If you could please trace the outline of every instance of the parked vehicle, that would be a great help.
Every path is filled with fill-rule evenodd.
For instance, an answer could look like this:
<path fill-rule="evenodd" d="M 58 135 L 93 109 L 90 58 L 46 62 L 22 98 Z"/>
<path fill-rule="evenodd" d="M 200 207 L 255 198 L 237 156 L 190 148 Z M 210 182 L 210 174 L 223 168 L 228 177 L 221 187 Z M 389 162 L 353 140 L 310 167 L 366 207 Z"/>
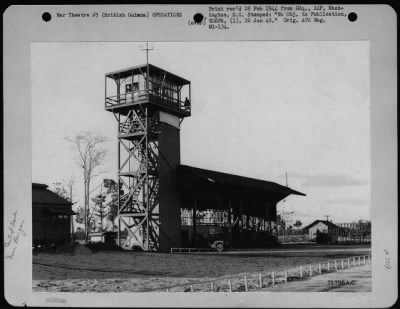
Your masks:
<path fill-rule="evenodd" d="M 222 240 L 216 240 L 208 245 L 210 246 L 210 247 L 217 250 L 218 252 L 222 252 L 224 249 L 224 241 Z"/>

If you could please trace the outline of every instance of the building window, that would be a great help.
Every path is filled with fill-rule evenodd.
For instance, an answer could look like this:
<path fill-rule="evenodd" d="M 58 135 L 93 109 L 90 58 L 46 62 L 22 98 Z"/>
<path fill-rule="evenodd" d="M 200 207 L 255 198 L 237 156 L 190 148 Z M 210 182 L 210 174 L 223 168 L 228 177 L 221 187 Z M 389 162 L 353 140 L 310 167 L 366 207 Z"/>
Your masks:
<path fill-rule="evenodd" d="M 69 219 L 69 216 L 67 215 L 57 215 L 56 217 L 58 218 L 56 219 L 65 220 Z"/>
<path fill-rule="evenodd" d="M 139 82 L 135 82 L 131 84 L 131 83 L 125 85 L 125 92 L 127 93 L 138 92 L 139 90 Z"/>
<path fill-rule="evenodd" d="M 152 85 L 153 93 L 159 96 L 161 91 L 161 90 L 158 84 L 154 84 L 154 82 Z"/>

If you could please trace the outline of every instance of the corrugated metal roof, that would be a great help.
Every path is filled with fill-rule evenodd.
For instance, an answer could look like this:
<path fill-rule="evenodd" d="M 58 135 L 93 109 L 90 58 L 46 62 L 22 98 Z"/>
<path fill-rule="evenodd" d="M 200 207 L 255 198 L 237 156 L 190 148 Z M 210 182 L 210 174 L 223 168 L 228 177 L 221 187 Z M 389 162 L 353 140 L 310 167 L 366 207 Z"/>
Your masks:
<path fill-rule="evenodd" d="M 283 186 L 273 182 L 236 175 L 198 168 L 184 165 L 180 165 L 178 168 L 178 177 L 181 188 L 186 189 L 190 189 L 202 182 L 207 182 L 210 184 L 215 184 L 232 187 L 240 188 L 268 193 L 277 194 L 284 196 L 292 194 L 305 196 L 306 194 L 297 191 L 285 186 Z"/>

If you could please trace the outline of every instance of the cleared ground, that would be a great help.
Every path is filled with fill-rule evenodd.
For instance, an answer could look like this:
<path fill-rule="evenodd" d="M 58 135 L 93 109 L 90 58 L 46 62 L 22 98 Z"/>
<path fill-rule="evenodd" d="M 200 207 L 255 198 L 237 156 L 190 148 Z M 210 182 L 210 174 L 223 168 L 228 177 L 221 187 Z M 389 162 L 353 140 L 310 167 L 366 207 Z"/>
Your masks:
<path fill-rule="evenodd" d="M 190 283 L 246 274 L 276 272 L 286 269 L 305 265 L 366 254 L 370 253 L 370 248 L 365 246 L 291 246 L 270 250 L 240 251 L 228 252 L 220 254 L 214 253 L 179 254 L 135 252 L 101 252 L 90 254 L 39 254 L 33 257 L 33 287 L 35 291 L 63 291 L 86 292 L 91 291 L 108 292 L 145 291 Z"/>
<path fill-rule="evenodd" d="M 300 281 L 290 282 L 286 284 L 279 284 L 272 288 L 273 287 L 264 288 L 263 291 L 286 292 L 372 292 L 371 265 L 362 265 L 354 268 L 339 270 L 333 273 L 317 276 Z"/>

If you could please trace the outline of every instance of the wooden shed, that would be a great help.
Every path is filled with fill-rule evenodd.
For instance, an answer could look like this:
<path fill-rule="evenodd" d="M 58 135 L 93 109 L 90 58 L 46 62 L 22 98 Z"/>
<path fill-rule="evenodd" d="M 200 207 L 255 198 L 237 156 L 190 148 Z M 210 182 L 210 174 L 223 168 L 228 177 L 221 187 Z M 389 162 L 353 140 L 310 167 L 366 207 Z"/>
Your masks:
<path fill-rule="evenodd" d="M 333 223 L 329 221 L 325 220 L 316 220 L 304 228 L 303 227 L 303 231 L 309 234 L 309 240 L 313 240 L 317 239 L 317 234 L 322 234 L 329 235 L 331 243 L 332 242 L 336 242 L 340 228 L 340 227 Z"/>
<path fill-rule="evenodd" d="M 71 239 L 71 216 L 75 214 L 72 209 L 72 203 L 53 192 L 47 189 L 49 187 L 44 184 L 32 183 L 32 204 L 33 236 L 32 238 L 34 246 L 41 245 L 57 244 L 62 243 Z"/>

